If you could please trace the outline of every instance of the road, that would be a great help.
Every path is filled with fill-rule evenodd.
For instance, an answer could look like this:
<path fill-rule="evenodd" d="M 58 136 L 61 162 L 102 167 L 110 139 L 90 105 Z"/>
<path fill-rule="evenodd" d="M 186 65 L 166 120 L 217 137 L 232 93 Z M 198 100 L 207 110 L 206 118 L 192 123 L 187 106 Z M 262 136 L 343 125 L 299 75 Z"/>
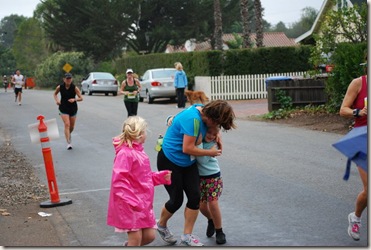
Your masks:
<path fill-rule="evenodd" d="M 346 159 L 330 145 L 340 139 L 342 135 L 290 127 L 278 124 L 237 119 L 237 129 L 223 133 L 223 155 L 219 158 L 224 184 L 224 188 L 220 203 L 223 219 L 223 229 L 227 236 L 227 242 L 224 246 L 308 246 L 363 247 L 368 246 L 368 219 L 366 210 L 362 218 L 362 239 L 356 243 L 347 234 L 347 216 L 353 210 L 356 195 L 362 187 L 357 172 L 353 164 L 350 178 L 347 182 L 341 179 L 345 171 Z M 113 228 L 106 225 L 106 213 L 114 151 L 111 142 L 112 138 L 120 133 L 122 124 L 127 115 L 121 96 L 114 97 L 101 95 L 84 96 L 84 101 L 79 103 L 78 119 L 72 136 L 74 150 L 66 151 L 66 143 L 63 136 L 63 125 L 58 115 L 57 108 L 52 96 L 54 92 L 45 90 L 24 90 L 22 106 L 15 105 L 13 93 L 0 93 L 0 128 L 6 131 L 5 136 L 12 141 L 13 145 L 30 159 L 37 172 L 40 179 L 46 183 L 46 177 L 40 144 L 31 144 L 27 125 L 37 122 L 36 117 L 42 113 L 46 120 L 56 117 L 61 137 L 51 142 L 52 152 L 60 197 L 72 199 L 73 204 L 49 209 L 53 214 L 51 218 L 63 246 L 121 246 L 127 236 L 114 233 Z M 161 102 L 152 104 L 140 103 L 138 113 L 148 121 L 150 130 L 145 149 L 151 160 L 153 170 L 156 170 L 156 153 L 154 149 L 158 134 L 165 132 L 165 119 L 167 115 L 176 113 L 175 103 Z M 200 213 L 194 232 L 206 246 L 217 246 L 214 238 L 207 238 L 205 234 L 207 223 Z M 157 217 L 167 197 L 164 187 L 160 186 L 155 189 L 154 207 Z M 174 234 L 178 236 L 182 233 L 183 217 L 183 208 L 174 215 L 169 224 Z M 150 245 L 163 247 L 164 242 L 159 237 Z M 238 109 L 244 104 L 248 108 L 249 102 L 240 101 Z"/>

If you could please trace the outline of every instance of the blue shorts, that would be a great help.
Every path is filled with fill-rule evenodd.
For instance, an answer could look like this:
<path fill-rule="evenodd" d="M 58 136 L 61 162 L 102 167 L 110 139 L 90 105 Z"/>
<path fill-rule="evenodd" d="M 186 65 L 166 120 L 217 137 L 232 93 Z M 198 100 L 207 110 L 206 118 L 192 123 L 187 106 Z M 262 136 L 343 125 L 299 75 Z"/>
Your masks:
<path fill-rule="evenodd" d="M 69 115 L 71 117 L 75 117 L 77 114 L 77 112 L 63 113 L 60 111 L 59 110 L 59 115 Z"/>

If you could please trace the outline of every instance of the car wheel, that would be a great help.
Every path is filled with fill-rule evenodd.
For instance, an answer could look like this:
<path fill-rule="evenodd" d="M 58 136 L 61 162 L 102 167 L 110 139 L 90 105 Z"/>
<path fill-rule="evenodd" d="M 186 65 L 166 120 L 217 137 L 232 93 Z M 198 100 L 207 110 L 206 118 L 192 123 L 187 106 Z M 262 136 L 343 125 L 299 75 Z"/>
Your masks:
<path fill-rule="evenodd" d="M 144 100 L 144 98 L 143 97 L 139 97 L 139 102 L 143 102 Z"/>
<path fill-rule="evenodd" d="M 177 98 L 174 97 L 170 98 L 170 101 L 176 103 L 176 99 Z"/>
<path fill-rule="evenodd" d="M 108 93 L 106 91 L 105 96 L 108 96 L 110 94 Z"/>
<path fill-rule="evenodd" d="M 152 104 L 154 100 L 154 97 L 153 99 L 147 91 L 146 97 L 148 102 L 148 104 Z"/>
<path fill-rule="evenodd" d="M 117 92 L 112 92 L 113 96 L 117 96 Z"/>
<path fill-rule="evenodd" d="M 88 86 L 87 90 L 87 94 L 91 96 L 92 94 L 92 92 L 89 88 Z"/>
<path fill-rule="evenodd" d="M 84 95 L 85 95 L 85 90 L 84 92 L 83 88 L 81 88 L 81 94 Z"/>

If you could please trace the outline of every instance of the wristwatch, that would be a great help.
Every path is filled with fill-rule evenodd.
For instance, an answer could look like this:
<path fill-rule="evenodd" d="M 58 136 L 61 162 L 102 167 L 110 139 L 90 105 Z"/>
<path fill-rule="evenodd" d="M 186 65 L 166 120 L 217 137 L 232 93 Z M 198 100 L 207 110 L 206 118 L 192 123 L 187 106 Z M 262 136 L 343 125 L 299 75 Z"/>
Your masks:
<path fill-rule="evenodd" d="M 360 109 L 353 109 L 353 116 L 355 117 L 359 117 L 359 115 Z"/>

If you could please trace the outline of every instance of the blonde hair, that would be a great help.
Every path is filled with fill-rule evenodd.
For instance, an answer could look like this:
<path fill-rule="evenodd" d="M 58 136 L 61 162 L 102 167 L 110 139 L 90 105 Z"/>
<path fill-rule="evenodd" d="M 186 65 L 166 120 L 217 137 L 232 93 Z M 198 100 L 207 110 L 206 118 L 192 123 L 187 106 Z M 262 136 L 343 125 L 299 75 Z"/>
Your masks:
<path fill-rule="evenodd" d="M 176 62 L 175 64 L 174 62 L 174 67 L 178 70 L 182 70 L 183 68 L 182 64 L 180 62 Z"/>
<path fill-rule="evenodd" d="M 132 147 L 133 141 L 138 140 L 145 132 L 148 126 L 146 120 L 139 116 L 129 116 L 124 122 L 122 129 L 122 132 L 118 137 L 120 141 L 113 144 L 117 145 L 121 145 L 125 143 L 130 147 Z"/>

